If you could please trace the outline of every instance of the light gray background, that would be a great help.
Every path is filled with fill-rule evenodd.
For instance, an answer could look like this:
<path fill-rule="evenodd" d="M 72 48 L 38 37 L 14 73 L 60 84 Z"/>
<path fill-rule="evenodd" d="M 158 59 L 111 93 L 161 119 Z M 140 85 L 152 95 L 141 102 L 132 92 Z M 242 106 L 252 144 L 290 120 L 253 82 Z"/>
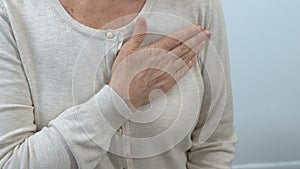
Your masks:
<path fill-rule="evenodd" d="M 235 113 L 235 123 L 239 138 L 237 146 L 236 158 L 234 162 L 237 168 L 296 168 L 300 169 L 300 70 L 300 0 L 222 0 L 226 20 L 229 39 L 231 67 L 234 97 Z"/>

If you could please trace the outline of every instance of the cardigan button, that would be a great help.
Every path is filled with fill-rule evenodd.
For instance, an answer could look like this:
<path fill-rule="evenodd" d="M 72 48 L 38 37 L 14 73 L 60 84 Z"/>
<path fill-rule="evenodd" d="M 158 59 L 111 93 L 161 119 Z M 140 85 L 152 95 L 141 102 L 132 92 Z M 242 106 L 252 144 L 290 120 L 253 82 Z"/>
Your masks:
<path fill-rule="evenodd" d="M 121 126 L 117 131 L 117 133 L 121 135 L 122 133 L 123 135 L 123 130 Z"/>
<path fill-rule="evenodd" d="M 106 38 L 110 39 L 114 38 L 114 34 L 111 32 L 107 32 L 105 36 L 106 36 Z"/>

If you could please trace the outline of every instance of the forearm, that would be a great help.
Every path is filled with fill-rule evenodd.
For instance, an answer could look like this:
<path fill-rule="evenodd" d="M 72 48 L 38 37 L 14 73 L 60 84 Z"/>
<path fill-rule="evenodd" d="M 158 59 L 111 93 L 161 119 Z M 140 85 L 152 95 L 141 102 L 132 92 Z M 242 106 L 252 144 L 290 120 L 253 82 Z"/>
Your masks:
<path fill-rule="evenodd" d="M 106 152 L 109 147 L 111 137 L 115 134 L 115 130 L 123 124 L 127 120 L 118 113 L 118 109 L 115 104 L 124 104 L 119 96 L 107 86 L 104 86 L 96 95 L 86 102 L 80 105 L 72 107 L 64 111 L 55 119 L 50 122 L 48 127 L 44 127 L 41 131 L 36 132 L 36 127 L 32 122 L 32 116 L 29 115 L 32 110 L 29 106 L 10 106 L 4 103 L 1 107 L 1 119 L 13 122 L 8 124 L 4 122 L 0 129 L 1 136 L 0 163 L 1 168 L 28 168 L 32 169 L 37 168 L 72 168 L 72 165 L 76 164 L 81 168 L 94 168 L 100 161 L 102 157 Z M 13 114 L 18 115 L 13 117 Z M 23 120 L 16 120 L 15 118 Z"/>

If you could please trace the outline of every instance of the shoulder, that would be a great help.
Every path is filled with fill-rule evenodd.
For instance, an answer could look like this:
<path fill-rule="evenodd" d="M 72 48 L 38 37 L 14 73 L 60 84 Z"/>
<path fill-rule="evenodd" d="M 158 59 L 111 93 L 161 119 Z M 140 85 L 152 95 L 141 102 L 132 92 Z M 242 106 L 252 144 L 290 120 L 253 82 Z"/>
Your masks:
<path fill-rule="evenodd" d="M 217 14 L 221 13 L 222 11 L 220 0 L 186 0 L 182 1 L 174 0 L 166 0 L 162 1 L 156 0 L 156 3 L 154 7 L 156 13 L 157 12 L 166 13 L 175 15 L 181 18 L 189 21 L 194 23 L 197 22 L 202 25 L 209 25 L 209 23 L 215 16 Z"/>
<path fill-rule="evenodd" d="M 0 0 L 0 8 L 1 12 L 6 11 L 6 13 L 10 16 L 24 15 L 35 12 L 36 11 L 42 11 L 44 7 L 49 6 L 49 0 Z"/>
<path fill-rule="evenodd" d="M 174 0 L 167 0 L 163 1 L 155 0 L 157 4 L 164 5 L 166 5 L 170 7 L 175 7 L 176 9 L 180 9 L 180 7 L 183 11 L 185 8 L 190 9 L 198 10 L 200 9 L 208 11 L 210 9 L 214 8 L 216 6 L 220 6 L 218 5 L 222 2 L 219 0 L 186 0 L 182 1 Z"/>
<path fill-rule="evenodd" d="M 162 1 L 156 0 L 156 6 L 157 4 L 159 8 L 160 7 L 161 10 L 170 9 L 174 11 L 188 11 L 193 12 L 200 11 L 205 11 L 207 12 L 211 5 L 213 0 L 186 0 L 182 1 L 174 0 L 168 0 Z"/>

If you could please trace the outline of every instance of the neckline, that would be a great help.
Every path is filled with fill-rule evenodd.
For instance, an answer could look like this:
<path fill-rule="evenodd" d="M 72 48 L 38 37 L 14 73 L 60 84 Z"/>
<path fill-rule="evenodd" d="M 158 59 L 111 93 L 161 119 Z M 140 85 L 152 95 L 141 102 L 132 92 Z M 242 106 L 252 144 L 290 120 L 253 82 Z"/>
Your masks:
<path fill-rule="evenodd" d="M 142 17 L 140 16 L 146 17 L 152 8 L 155 1 L 156 0 L 146 0 L 142 8 L 136 17 L 131 21 L 127 24 L 119 28 L 115 29 L 96 29 L 88 26 L 81 23 L 75 19 L 66 11 L 62 5 L 59 0 L 48 0 L 52 5 L 57 13 L 61 18 L 61 19 L 74 29 L 88 36 L 99 39 L 103 39 L 105 38 L 104 34 L 110 31 L 111 32 L 123 32 L 125 36 L 128 36 L 136 21 L 138 17 Z"/>

